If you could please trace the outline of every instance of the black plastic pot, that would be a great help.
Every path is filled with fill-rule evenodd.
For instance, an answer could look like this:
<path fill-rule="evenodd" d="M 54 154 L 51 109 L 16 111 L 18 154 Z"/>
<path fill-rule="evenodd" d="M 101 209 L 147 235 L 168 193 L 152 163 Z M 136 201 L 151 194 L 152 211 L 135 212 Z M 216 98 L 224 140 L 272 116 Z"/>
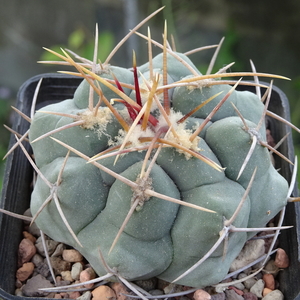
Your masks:
<path fill-rule="evenodd" d="M 0 207 L 10 211 L 22 214 L 29 206 L 31 190 L 32 175 L 32 169 L 19 146 L 7 159 L 6 164 L 1 202 Z M 54 74 L 43 74 L 34 77 L 25 82 L 20 89 L 17 102 L 17 108 L 24 113 L 29 116 L 31 108 L 31 104 L 36 86 L 41 77 L 43 77 L 42 84 L 38 95 L 36 107 L 37 109 L 48 104 L 53 103 L 72 98 L 76 88 L 82 80 L 76 77 L 66 75 Z M 15 284 L 15 275 L 17 268 L 17 248 L 22 236 L 22 232 L 23 226 L 21 221 L 12 217 L 0 213 L 0 299 L 20 300 L 22 297 L 14 296 Z M 299 247 L 300 229 L 300 203 L 290 203 L 287 207 L 285 221 L 285 225 L 294 225 L 292 229 L 282 231 L 280 235 L 280 247 L 286 250 L 289 256 L 290 262 L 290 267 L 282 271 L 279 277 L 281 290 L 284 294 L 286 300 L 300 300 L 300 287 L 299 283 L 300 273 L 300 251 Z M 269 110 L 288 120 L 290 119 L 289 105 L 285 94 L 275 86 L 272 92 Z M 292 130 L 286 125 L 274 119 L 268 119 L 268 125 L 276 142 L 283 137 Z M 292 166 L 275 156 L 276 168 L 280 169 L 280 173 L 290 182 L 292 171 Z M 291 133 L 281 146 L 279 150 L 292 161 L 294 160 L 294 152 Z M 14 122 L 13 129 L 17 132 L 22 134 L 26 132 L 30 124 L 17 114 L 14 114 Z M 249 90 L 255 93 L 255 87 L 239 86 L 239 90 Z M 15 139 L 12 135 L 10 142 L 10 147 L 15 143 Z M 299 195 L 296 186 L 293 192 L 293 196 Z M 24 143 L 25 147 L 30 151 L 30 147 L 28 143 Z"/>

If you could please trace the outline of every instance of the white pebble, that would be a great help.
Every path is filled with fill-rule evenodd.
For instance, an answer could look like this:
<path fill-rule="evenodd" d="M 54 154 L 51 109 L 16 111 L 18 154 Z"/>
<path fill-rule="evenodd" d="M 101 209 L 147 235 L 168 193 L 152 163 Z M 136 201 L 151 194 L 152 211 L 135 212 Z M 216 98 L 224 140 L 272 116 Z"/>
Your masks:
<path fill-rule="evenodd" d="M 261 279 L 260 279 L 251 287 L 250 292 L 256 295 L 258 298 L 262 298 L 262 293 L 264 288 L 264 284 L 265 285 L 263 280 Z"/>

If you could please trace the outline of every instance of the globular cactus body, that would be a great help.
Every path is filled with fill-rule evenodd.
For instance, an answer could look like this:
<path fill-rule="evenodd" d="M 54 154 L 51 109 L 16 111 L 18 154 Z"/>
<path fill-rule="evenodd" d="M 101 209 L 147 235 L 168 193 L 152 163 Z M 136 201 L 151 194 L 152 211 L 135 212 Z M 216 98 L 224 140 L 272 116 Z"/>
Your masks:
<path fill-rule="evenodd" d="M 49 236 L 79 249 L 100 276 L 108 273 L 99 254 L 100 250 L 108 266 L 116 269 L 118 273 L 128 280 L 143 279 L 158 277 L 171 282 L 200 260 L 218 240 L 224 228 L 224 222 L 232 217 L 245 193 L 254 171 L 256 172 L 252 186 L 232 224 L 238 228 L 261 228 L 286 205 L 288 188 L 287 182 L 273 167 L 268 150 L 260 144 L 255 145 L 254 150 L 240 177 L 239 173 L 250 148 L 253 135 L 263 142 L 267 139 L 264 126 L 257 126 L 264 113 L 264 106 L 259 97 L 249 92 L 231 91 L 232 87 L 226 84 L 211 85 L 215 80 L 206 81 L 197 80 L 194 85 L 178 86 L 168 90 L 170 109 L 168 115 L 177 138 L 156 104 L 151 114 L 158 122 L 154 124 L 149 121 L 146 129 L 141 127 L 141 121 L 125 146 L 129 153 L 121 153 L 116 161 L 116 155 L 103 158 L 95 163 L 86 163 L 90 158 L 111 147 L 122 144 L 126 131 L 108 107 L 102 103 L 96 114 L 88 109 L 89 97 L 89 84 L 85 79 L 76 91 L 74 98 L 42 108 L 33 118 L 29 135 L 37 166 L 52 185 L 48 184 L 39 176 L 32 195 L 31 206 L 32 214 L 36 213 L 51 193 L 56 195 L 66 218 L 81 244 L 77 243 L 63 222 L 54 201 L 50 201 L 42 210 L 36 220 L 39 227 Z M 254 234 L 243 231 L 230 233 L 201 265 L 176 282 L 187 286 L 202 287 L 217 283 L 225 277 L 232 262 L 239 253 L 248 239 Z M 167 76 L 168 84 L 189 79 L 201 74 L 185 55 L 176 53 L 193 70 L 195 74 L 171 54 L 167 54 Z M 137 69 L 146 76 L 151 91 L 150 72 L 164 74 L 165 68 L 163 53 L 153 59 L 153 65 L 145 64 Z M 133 84 L 133 73 L 126 69 L 110 67 L 119 83 Z M 122 101 L 114 104 L 115 109 L 130 126 L 134 121 L 129 115 L 126 107 Z M 163 199 L 149 191 L 209 209 L 214 212 L 203 211 Z M 222 93 L 181 122 L 180 119 L 206 100 L 222 91 Z M 112 249 L 112 245 L 128 213 L 134 204 L 134 209 L 123 231 Z M 109 100 L 121 97 L 102 84 L 103 95 Z M 229 97 L 210 119 L 206 119 L 216 106 L 229 91 Z M 57 142 L 57 139 L 81 152 L 71 151 L 64 168 L 64 160 L 69 150 Z M 80 125 L 54 132 L 56 128 L 78 121 L 83 121 Z M 107 171 L 107 168 L 127 179 L 135 185 L 127 184 Z M 128 88 L 124 93 L 135 101 L 136 92 Z M 190 138 L 203 122 L 203 128 L 196 137 Z M 141 93 L 144 106 L 150 91 Z M 145 92 L 147 85 L 140 76 L 139 83 Z M 32 142 L 39 137 L 52 131 L 51 136 Z M 146 176 L 140 176 L 143 169 L 152 171 Z M 93 106 L 98 102 L 99 97 L 95 92 Z M 232 104 L 233 103 L 244 119 L 244 123 Z M 144 161 L 150 147 L 151 155 Z M 158 148 L 158 156 L 152 160 Z M 105 77 L 114 78 L 105 72 Z M 192 153 L 202 155 L 202 159 Z"/>

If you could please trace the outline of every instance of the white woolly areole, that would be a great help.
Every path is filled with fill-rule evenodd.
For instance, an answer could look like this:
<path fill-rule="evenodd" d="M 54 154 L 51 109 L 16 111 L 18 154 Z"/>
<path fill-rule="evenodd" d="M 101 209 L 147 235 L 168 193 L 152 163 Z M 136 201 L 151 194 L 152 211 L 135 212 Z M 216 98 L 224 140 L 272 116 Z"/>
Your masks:
<path fill-rule="evenodd" d="M 177 121 L 181 119 L 184 115 L 180 112 L 176 112 L 172 109 L 171 108 L 170 115 L 168 116 L 173 128 L 174 128 L 177 135 L 178 136 L 175 136 L 173 134 L 171 130 L 168 135 L 165 137 L 167 140 L 180 145 L 193 151 L 198 152 L 201 150 L 198 146 L 198 145 L 200 138 L 198 136 L 191 141 L 190 140 L 191 135 L 193 134 L 193 130 L 189 129 L 186 128 L 186 122 L 183 122 L 178 124 Z M 188 159 L 192 157 L 192 155 L 183 150 L 176 148 L 176 151 L 185 155 L 186 159 Z M 167 126 L 167 122 L 163 116 L 160 116 L 159 121 L 160 128 L 162 126 Z"/>
<path fill-rule="evenodd" d="M 80 119 L 84 121 L 85 123 L 81 126 L 86 129 L 96 130 L 100 136 L 105 132 L 107 124 L 112 121 L 112 114 L 109 108 L 108 107 L 104 107 L 103 108 L 99 108 L 96 115 L 95 115 L 94 111 L 87 110 L 79 114 Z"/>

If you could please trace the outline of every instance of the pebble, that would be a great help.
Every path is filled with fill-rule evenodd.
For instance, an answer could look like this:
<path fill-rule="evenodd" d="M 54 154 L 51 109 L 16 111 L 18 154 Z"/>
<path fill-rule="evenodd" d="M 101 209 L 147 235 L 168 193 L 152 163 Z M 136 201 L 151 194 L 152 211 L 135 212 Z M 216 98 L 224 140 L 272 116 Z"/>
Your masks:
<path fill-rule="evenodd" d="M 250 292 L 254 294 L 259 298 L 262 298 L 262 294 L 264 287 L 264 281 L 261 279 L 260 279 L 251 287 Z"/>
<path fill-rule="evenodd" d="M 66 271 L 71 269 L 71 263 L 65 261 L 58 257 L 50 257 L 50 262 L 54 271 L 55 276 L 56 275 L 60 275 L 62 271 Z"/>
<path fill-rule="evenodd" d="M 73 280 L 79 280 L 80 276 L 80 274 L 83 270 L 83 266 L 80 262 L 76 262 L 78 263 L 73 264 L 71 271 L 71 276 Z"/>
<path fill-rule="evenodd" d="M 248 241 L 238 256 L 233 262 L 230 267 L 230 272 L 232 272 L 240 269 L 244 267 L 258 258 L 265 254 L 265 244 L 264 240 L 260 239 L 256 239 L 258 240 L 252 240 Z"/>
<path fill-rule="evenodd" d="M 73 282 L 74 281 L 71 275 L 71 271 L 67 270 L 68 271 L 63 271 L 61 272 L 62 280 L 67 281 Z"/>
<path fill-rule="evenodd" d="M 197 289 L 193 295 L 193 299 L 196 300 L 211 300 L 211 295 L 207 293 L 207 292 L 202 289 L 198 289 L 198 291 Z"/>
<path fill-rule="evenodd" d="M 245 293 L 241 290 L 243 289 L 239 289 L 234 286 L 230 286 L 229 289 L 231 289 L 235 291 L 238 295 L 242 295 Z"/>
<path fill-rule="evenodd" d="M 272 290 L 268 288 L 264 288 L 263 293 L 262 294 L 264 298 L 267 294 L 268 294 L 273 291 L 274 290 Z"/>
<path fill-rule="evenodd" d="M 83 256 L 77 250 L 73 249 L 64 249 L 62 255 L 63 259 L 68 262 L 79 262 L 83 260 Z"/>
<path fill-rule="evenodd" d="M 78 296 L 77 300 L 90 300 L 92 295 L 90 291 L 88 291 L 84 293 L 79 297 Z"/>
<path fill-rule="evenodd" d="M 275 280 L 273 275 L 271 274 L 264 274 L 262 279 L 264 280 L 265 284 L 265 288 L 267 288 L 271 290 L 274 290 L 275 288 Z"/>
<path fill-rule="evenodd" d="M 51 240 L 46 240 L 45 242 L 47 250 L 50 256 L 53 252 L 54 252 L 58 244 L 58 242 Z M 38 253 L 44 257 L 45 257 L 45 250 L 42 242 L 40 238 L 36 243 L 35 245 Z"/>
<path fill-rule="evenodd" d="M 125 295 L 129 295 L 133 293 L 131 291 L 127 289 L 128 288 L 121 283 L 119 282 L 113 282 L 115 283 L 111 283 L 110 287 L 113 289 L 117 298 L 117 300 L 127 300 L 132 298 L 130 298 Z"/>
<path fill-rule="evenodd" d="M 215 294 L 211 296 L 211 300 L 225 300 L 226 298 L 226 296 L 224 292 L 220 292 L 222 293 Z"/>
<path fill-rule="evenodd" d="M 273 274 L 275 277 L 278 274 L 279 270 L 279 268 L 275 265 L 275 261 L 273 260 L 269 260 L 265 267 L 264 266 L 264 270 L 266 273 Z"/>
<path fill-rule="evenodd" d="M 103 285 L 96 288 L 92 291 L 93 300 L 112 300 L 116 298 L 116 295 L 114 291 L 109 287 L 105 285 Z"/>
<path fill-rule="evenodd" d="M 80 282 L 84 282 L 94 279 L 96 276 L 96 274 L 94 270 L 90 267 L 84 270 L 80 273 L 80 279 L 79 277 Z M 88 288 L 92 288 L 94 284 L 92 283 L 84 285 L 84 287 Z"/>
<path fill-rule="evenodd" d="M 65 248 L 67 247 L 63 244 L 61 243 L 59 244 L 58 244 L 51 256 L 62 256 L 63 250 L 67 249 Z"/>
<path fill-rule="evenodd" d="M 24 263 L 22 267 L 17 270 L 16 275 L 17 279 L 21 281 L 24 281 L 28 279 L 32 274 L 34 270 L 34 264 L 31 262 L 26 262 L 28 263 Z"/>
<path fill-rule="evenodd" d="M 163 295 L 164 295 L 163 291 L 159 289 L 152 289 L 154 290 L 150 290 L 149 293 L 154 296 Z"/>
<path fill-rule="evenodd" d="M 34 236 L 37 237 L 41 235 L 40 230 L 36 224 L 37 223 L 33 223 L 32 225 L 28 227 L 28 232 Z"/>
<path fill-rule="evenodd" d="M 76 291 L 71 292 L 69 294 L 69 298 L 72 299 L 76 299 L 81 296 L 80 292 Z"/>
<path fill-rule="evenodd" d="M 36 241 L 36 239 L 33 235 L 26 231 L 23 231 L 23 237 L 28 239 L 34 244 Z"/>
<path fill-rule="evenodd" d="M 155 288 L 157 285 L 157 279 L 155 278 L 150 278 L 152 279 L 144 280 L 138 280 L 134 282 L 134 283 L 140 287 L 144 290 L 148 292 L 151 290 L 155 289 Z"/>
<path fill-rule="evenodd" d="M 250 290 L 251 287 L 256 283 L 256 279 L 253 277 L 251 277 L 243 281 L 243 284 L 246 289 Z M 249 276 L 244 273 L 240 273 L 238 277 L 238 279 L 241 279 L 247 276 Z"/>
<path fill-rule="evenodd" d="M 262 300 L 283 300 L 284 298 L 284 296 L 282 292 L 278 290 L 275 290 L 271 292 L 262 298 Z"/>
<path fill-rule="evenodd" d="M 23 286 L 22 291 L 24 295 L 24 296 L 31 297 L 41 297 L 46 296 L 49 294 L 40 290 L 40 288 L 48 288 L 53 287 L 53 284 L 52 284 L 42 276 L 40 275 L 36 275 L 28 280 L 26 284 Z"/>
<path fill-rule="evenodd" d="M 227 289 L 225 292 L 226 298 L 226 300 L 244 300 L 244 297 L 240 295 L 238 295 L 235 291 L 231 289 Z"/>
<path fill-rule="evenodd" d="M 37 265 L 36 267 L 36 271 L 40 274 L 45 277 L 45 278 L 49 276 L 50 272 L 49 268 L 48 263 L 43 261 L 43 262 Z"/>
<path fill-rule="evenodd" d="M 279 248 L 276 253 L 274 265 L 281 269 L 286 268 L 289 266 L 289 259 L 286 253 L 283 249 Z"/>
<path fill-rule="evenodd" d="M 250 292 L 245 292 L 243 296 L 244 298 L 244 300 L 258 300 L 258 297 L 252 293 Z"/>
<path fill-rule="evenodd" d="M 31 262 L 33 262 L 36 267 L 42 263 L 44 262 L 44 258 L 39 254 L 36 253 L 33 257 L 32 256 Z"/>
<path fill-rule="evenodd" d="M 19 245 L 18 252 L 18 260 L 19 266 L 22 266 L 25 262 L 29 262 L 31 259 L 36 253 L 36 248 L 32 241 L 26 238 L 23 238 Z"/>
<path fill-rule="evenodd" d="M 244 284 L 240 282 L 236 283 L 235 282 L 232 286 L 239 290 L 244 290 L 245 288 Z"/>

